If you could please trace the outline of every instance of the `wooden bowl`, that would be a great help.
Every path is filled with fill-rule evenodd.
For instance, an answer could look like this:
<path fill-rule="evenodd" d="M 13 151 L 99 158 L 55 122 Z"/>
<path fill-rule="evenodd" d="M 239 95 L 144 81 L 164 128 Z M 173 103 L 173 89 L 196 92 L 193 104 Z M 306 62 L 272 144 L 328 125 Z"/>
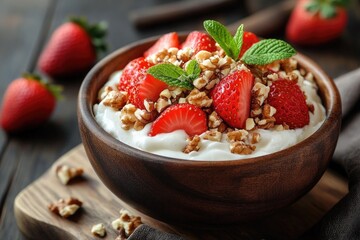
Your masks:
<path fill-rule="evenodd" d="M 97 101 L 98 91 L 108 79 L 111 73 L 122 68 L 131 60 L 138 57 L 153 44 L 156 38 L 150 38 L 126 46 L 112 53 L 96 65 L 87 75 L 80 89 L 78 103 L 78 119 L 82 140 L 88 157 L 95 171 L 106 186 L 121 199 L 139 211 L 156 219 L 173 224 L 189 226 L 207 226 L 229 224 L 255 219 L 275 211 L 294 202 L 311 189 L 318 181 L 326 169 L 327 165 L 333 154 L 338 138 L 341 121 L 341 106 L 339 93 L 333 82 L 315 62 L 300 54 L 295 56 L 301 66 L 312 73 L 315 77 L 319 87 L 319 92 L 326 110 L 326 119 L 322 126 L 312 135 L 303 141 L 287 149 L 268 155 L 240 160 L 218 161 L 191 161 L 166 157 L 153 154 L 136 149 L 117 140 L 101 128 L 94 119 L 93 106 Z"/>

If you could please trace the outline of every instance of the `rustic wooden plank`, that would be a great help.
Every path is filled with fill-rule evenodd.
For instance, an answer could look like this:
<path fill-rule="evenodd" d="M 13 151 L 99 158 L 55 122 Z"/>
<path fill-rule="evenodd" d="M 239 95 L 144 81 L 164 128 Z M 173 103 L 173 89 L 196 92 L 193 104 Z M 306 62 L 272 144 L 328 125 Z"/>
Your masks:
<path fill-rule="evenodd" d="M 53 1 L 49 0 L 4 0 L 0 2 L 0 60 L 2 64 L 0 66 L 0 95 L 2 96 L 7 86 L 11 81 L 19 76 L 22 72 L 34 70 L 33 60 L 37 52 L 37 45 L 42 36 L 42 30 L 46 22 L 47 13 Z M 11 192 L 19 163 L 26 156 L 30 153 L 29 148 L 33 147 L 29 143 L 34 137 L 30 138 L 26 141 L 22 141 L 23 136 L 17 136 L 9 138 L 5 134 L 1 129 L 0 140 L 0 174 L 3 178 L 0 182 L 0 211 L 1 215 L 0 222 L 0 235 L 6 239 L 16 239 L 20 234 L 15 225 L 12 208 L 14 196 L 11 199 Z M 27 177 L 33 174 L 28 170 L 22 174 Z"/>
<path fill-rule="evenodd" d="M 42 176 L 35 182 L 22 191 L 17 197 L 15 203 L 15 211 L 19 226 L 28 237 L 39 239 L 49 236 L 53 239 L 91 239 L 90 226 L 101 222 L 105 224 L 108 233 L 106 239 L 115 239 L 117 233 L 111 228 L 111 222 L 119 216 L 118 212 L 122 207 L 136 215 L 140 215 L 145 223 L 153 227 L 166 231 L 175 232 L 184 236 L 189 239 L 239 239 L 241 235 L 243 239 L 295 239 L 317 222 L 323 215 L 347 193 L 347 183 L 337 175 L 327 171 L 318 184 L 306 195 L 294 204 L 284 209 L 278 211 L 272 215 L 250 223 L 233 225 L 229 227 L 220 227 L 216 229 L 185 229 L 161 223 L 138 212 L 129 206 L 114 195 L 102 184 L 89 163 L 82 145 L 81 144 L 62 157 Z M 83 201 L 83 210 L 71 219 L 63 219 L 47 210 L 48 204 L 60 198 L 66 198 L 70 196 L 75 197 Z M 62 185 L 55 175 L 55 168 L 60 165 L 66 165 L 84 168 L 85 173 L 83 178 L 66 186 Z"/>

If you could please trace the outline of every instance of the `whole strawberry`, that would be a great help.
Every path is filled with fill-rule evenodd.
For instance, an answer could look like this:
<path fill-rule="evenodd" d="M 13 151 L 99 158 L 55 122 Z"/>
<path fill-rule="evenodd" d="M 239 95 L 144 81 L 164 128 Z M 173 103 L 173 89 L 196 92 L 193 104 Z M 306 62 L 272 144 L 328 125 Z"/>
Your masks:
<path fill-rule="evenodd" d="M 85 19 L 78 18 L 74 18 L 58 27 L 53 33 L 47 45 L 41 54 L 38 62 L 38 66 L 41 71 L 52 77 L 62 77 L 82 73 L 88 70 L 95 62 L 97 58 L 97 53 L 106 50 L 106 45 L 104 41 L 104 38 L 106 34 L 106 27 L 104 23 L 89 25 Z"/>
<path fill-rule="evenodd" d="M 25 75 L 22 77 L 17 79 L 10 83 L 4 95 L 2 105 L 0 112 L 0 126 L 7 132 L 16 132 L 38 126 L 46 121 L 51 116 L 56 104 L 56 98 L 60 97 L 61 88 L 58 86 L 46 84 L 39 77 L 32 75 Z"/>
<path fill-rule="evenodd" d="M 288 40 L 294 43 L 305 45 L 314 45 L 324 43 L 340 36 L 345 28 L 347 20 L 347 14 L 344 6 L 346 1 L 344 0 L 335 1 L 313 0 L 300 0 L 293 11 L 286 27 L 286 36 Z"/>
<path fill-rule="evenodd" d="M 286 124 L 292 129 L 297 128 L 301 128 L 309 124 L 309 111 L 307 106 L 305 97 L 299 86 L 296 82 L 289 80 L 278 80 L 274 81 L 270 87 L 270 91 L 267 99 L 268 103 L 276 109 L 276 112 L 274 116 L 277 124 Z"/>
<path fill-rule="evenodd" d="M 214 108 L 218 115 L 230 126 L 236 128 L 244 128 L 246 120 L 249 116 L 250 111 L 251 95 L 251 90 L 253 86 L 254 81 L 254 77 L 250 71 L 242 70 L 237 70 L 224 78 L 216 85 L 211 94 L 212 95 L 213 103 Z"/>

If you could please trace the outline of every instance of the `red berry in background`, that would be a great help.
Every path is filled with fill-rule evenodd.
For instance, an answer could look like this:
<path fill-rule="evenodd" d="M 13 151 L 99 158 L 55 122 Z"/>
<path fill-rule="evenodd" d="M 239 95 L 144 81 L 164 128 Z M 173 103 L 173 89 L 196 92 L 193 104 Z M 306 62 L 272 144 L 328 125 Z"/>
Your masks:
<path fill-rule="evenodd" d="M 239 56 L 240 59 L 244 53 L 254 44 L 258 42 L 259 42 L 259 40 L 257 36 L 254 33 L 250 32 L 244 32 L 243 37 L 243 42 Z"/>
<path fill-rule="evenodd" d="M 91 68 L 96 61 L 97 57 L 97 52 L 104 51 L 106 50 L 106 45 L 104 41 L 104 38 L 106 34 L 106 28 L 104 23 L 93 25 L 89 25 L 84 19 L 74 18 L 58 27 L 51 36 L 46 46 L 41 53 L 38 63 L 39 69 L 44 73 L 54 78 L 68 76 L 83 73 Z"/>
<path fill-rule="evenodd" d="M 290 42 L 303 45 L 315 45 L 327 42 L 337 38 L 342 34 L 347 22 L 347 14 L 344 6 L 340 4 L 343 1 L 332 1 L 310 0 L 300 0 L 295 7 L 287 24 L 286 31 L 286 37 Z"/>
<path fill-rule="evenodd" d="M 284 123 L 288 125 L 290 129 L 301 128 L 309 124 L 309 110 L 307 106 L 305 97 L 299 86 L 295 81 L 287 80 L 278 80 L 273 82 L 270 88 L 269 95 L 267 99 L 268 103 L 276 109 L 274 116 L 276 120 L 276 124 L 282 124 Z"/>
<path fill-rule="evenodd" d="M 246 120 L 249 116 L 250 112 L 251 96 L 251 92 L 253 85 L 254 81 L 254 77 L 250 71 L 242 70 L 237 70 L 224 78 L 215 86 L 211 94 L 213 101 L 213 105 L 216 112 L 229 126 L 236 128 L 244 128 Z"/>
<path fill-rule="evenodd" d="M 207 34 L 202 32 L 194 31 L 190 32 L 185 41 L 182 43 L 181 48 L 191 48 L 194 52 L 194 54 L 202 50 L 209 51 L 207 52 L 212 52 L 216 51 L 216 42 Z"/>
<path fill-rule="evenodd" d="M 153 123 L 149 132 L 149 136 L 154 136 L 161 133 L 168 133 L 177 130 L 183 130 L 190 136 L 198 135 L 201 134 L 207 130 L 207 118 L 205 112 L 198 107 L 194 105 L 187 103 L 180 104 L 175 104 L 170 106 L 163 111 L 160 115 Z"/>
<path fill-rule="evenodd" d="M 155 78 L 151 75 L 147 73 L 148 68 L 154 65 L 147 61 L 146 61 L 144 57 L 139 58 L 135 59 L 128 63 L 123 70 L 119 82 L 119 90 L 128 92 L 129 96 L 129 101 L 133 104 L 138 108 L 145 109 L 144 100 L 148 100 L 155 101 L 159 98 L 160 92 L 169 86 L 167 84 Z"/>
<path fill-rule="evenodd" d="M 22 77 L 17 79 L 10 83 L 4 95 L 2 105 L 0 112 L 0 126 L 7 132 L 17 132 L 34 127 L 38 126 L 45 122 L 51 116 L 56 104 L 56 100 L 60 95 L 61 88 L 58 86 L 46 84 L 37 77 L 32 75 L 25 75 Z"/>
<path fill-rule="evenodd" d="M 176 32 L 173 32 L 166 34 L 159 38 L 152 47 L 151 47 L 146 51 L 144 53 L 144 57 L 148 57 L 148 56 L 159 52 L 163 50 L 164 49 L 173 48 L 171 47 L 178 48 L 179 48 L 179 40 L 178 35 Z"/>

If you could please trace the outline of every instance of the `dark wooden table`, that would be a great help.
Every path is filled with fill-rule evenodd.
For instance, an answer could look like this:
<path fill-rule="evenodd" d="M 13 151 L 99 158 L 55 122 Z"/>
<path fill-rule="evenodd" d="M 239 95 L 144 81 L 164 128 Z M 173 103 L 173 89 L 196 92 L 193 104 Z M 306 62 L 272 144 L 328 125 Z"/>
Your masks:
<path fill-rule="evenodd" d="M 0 97 L 4 94 L 7 85 L 24 71 L 37 72 L 36 63 L 40 52 L 51 32 L 69 16 L 78 15 L 85 16 L 92 22 L 103 20 L 107 21 L 109 25 L 108 42 L 110 46 L 109 52 L 136 40 L 172 31 L 184 31 L 202 28 L 202 21 L 209 18 L 216 19 L 228 25 L 237 19 L 247 16 L 248 12 L 242 1 L 235 1 L 227 6 L 205 13 L 200 13 L 196 16 L 186 18 L 186 20 L 169 22 L 144 29 L 137 29 L 129 19 L 128 13 L 133 10 L 170 2 L 169 0 L 83 0 L 79 1 L 67 0 L 0 0 Z M 49 168 L 54 161 L 74 147 L 81 143 L 77 123 L 76 108 L 78 91 L 83 77 L 77 77 L 60 80 L 53 79 L 55 82 L 64 86 L 65 99 L 59 103 L 50 121 L 40 128 L 14 136 L 8 136 L 4 131 L 0 130 L 0 239 L 24 239 L 17 227 L 13 212 L 14 199 L 21 190 L 36 179 Z M 351 8 L 348 27 L 342 37 L 335 42 L 316 48 L 297 48 L 317 61 L 333 78 L 354 69 L 360 67 L 360 16 L 359 1 L 355 2 Z M 276 35 L 282 37 L 281 33 Z"/>

